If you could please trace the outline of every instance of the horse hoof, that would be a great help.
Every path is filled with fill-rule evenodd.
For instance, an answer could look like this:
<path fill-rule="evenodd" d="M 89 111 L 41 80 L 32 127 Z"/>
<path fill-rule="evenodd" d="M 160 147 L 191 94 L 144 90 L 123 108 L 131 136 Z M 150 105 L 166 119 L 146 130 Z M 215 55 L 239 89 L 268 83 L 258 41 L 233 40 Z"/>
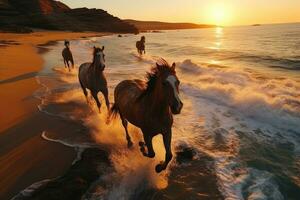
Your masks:
<path fill-rule="evenodd" d="M 156 173 L 160 173 L 162 171 L 166 169 L 163 167 L 163 164 L 159 164 L 157 165 L 156 165 L 155 169 Z"/>

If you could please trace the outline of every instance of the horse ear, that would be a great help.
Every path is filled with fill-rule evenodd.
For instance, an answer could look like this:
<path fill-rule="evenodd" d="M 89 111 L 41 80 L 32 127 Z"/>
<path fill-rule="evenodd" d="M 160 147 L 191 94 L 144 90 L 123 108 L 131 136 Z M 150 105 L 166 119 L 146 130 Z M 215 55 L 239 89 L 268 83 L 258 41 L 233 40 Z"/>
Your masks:
<path fill-rule="evenodd" d="M 171 67 L 172 70 L 175 70 L 176 65 L 175 62 L 174 62 Z"/>
<path fill-rule="evenodd" d="M 102 51 L 103 51 L 105 47 L 103 45 L 102 47 Z"/>

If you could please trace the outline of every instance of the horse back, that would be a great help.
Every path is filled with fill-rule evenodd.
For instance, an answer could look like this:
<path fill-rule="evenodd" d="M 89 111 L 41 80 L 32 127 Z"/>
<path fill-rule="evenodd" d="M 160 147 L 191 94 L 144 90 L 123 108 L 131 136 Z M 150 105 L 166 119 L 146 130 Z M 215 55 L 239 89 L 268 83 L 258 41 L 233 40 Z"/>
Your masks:
<path fill-rule="evenodd" d="M 145 82 L 141 80 L 135 79 L 137 80 L 125 80 L 119 83 L 116 88 L 115 91 L 114 96 L 115 94 L 115 99 L 122 102 L 133 101 L 137 100 L 137 99 L 142 93 L 145 90 L 146 86 Z"/>
<path fill-rule="evenodd" d="M 121 82 L 120 82 L 115 89 L 114 94 L 115 103 L 119 110 L 120 114 L 126 118 L 127 119 L 133 124 L 137 126 L 139 126 L 140 122 L 138 121 L 142 118 L 138 117 L 142 112 L 141 110 L 141 106 L 138 100 L 138 99 L 144 90 L 145 90 L 146 86 L 145 82 L 140 80 L 125 80 Z"/>

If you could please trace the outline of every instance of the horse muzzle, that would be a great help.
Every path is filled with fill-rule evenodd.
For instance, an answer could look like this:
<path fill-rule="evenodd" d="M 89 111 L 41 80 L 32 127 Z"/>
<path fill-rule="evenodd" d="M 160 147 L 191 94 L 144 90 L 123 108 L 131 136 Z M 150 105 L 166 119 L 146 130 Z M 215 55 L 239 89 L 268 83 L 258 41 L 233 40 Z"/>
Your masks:
<path fill-rule="evenodd" d="M 180 114 L 183 106 L 183 103 L 180 101 L 178 104 L 177 102 L 171 106 L 171 109 L 172 113 L 176 115 L 176 114 Z"/>

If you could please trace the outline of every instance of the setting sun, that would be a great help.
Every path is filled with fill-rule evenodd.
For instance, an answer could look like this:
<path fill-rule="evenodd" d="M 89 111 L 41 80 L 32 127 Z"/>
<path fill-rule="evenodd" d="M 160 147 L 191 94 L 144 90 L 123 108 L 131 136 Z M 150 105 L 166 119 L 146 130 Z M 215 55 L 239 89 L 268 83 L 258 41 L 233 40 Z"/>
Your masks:
<path fill-rule="evenodd" d="M 215 5 L 211 5 L 210 9 L 208 9 L 207 17 L 210 22 L 217 25 L 225 25 L 229 23 L 230 19 L 230 14 L 231 16 L 230 10 L 229 8 L 222 4 L 217 4 Z"/>

